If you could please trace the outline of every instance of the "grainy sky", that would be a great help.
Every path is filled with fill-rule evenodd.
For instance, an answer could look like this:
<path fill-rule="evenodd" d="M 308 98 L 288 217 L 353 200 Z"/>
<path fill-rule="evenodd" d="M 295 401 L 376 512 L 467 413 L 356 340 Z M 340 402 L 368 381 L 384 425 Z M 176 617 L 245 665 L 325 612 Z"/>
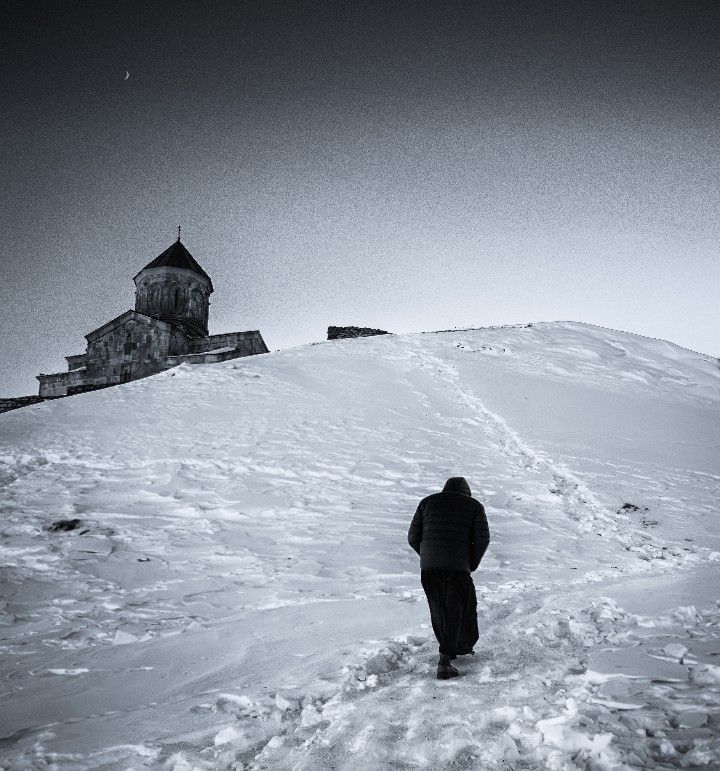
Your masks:
<path fill-rule="evenodd" d="M 65 370 L 64 356 L 85 351 L 84 335 L 135 304 L 132 276 L 172 242 L 181 223 L 185 245 L 213 279 L 210 333 L 260 328 L 271 350 L 325 338 L 328 324 L 355 324 L 404 331 L 561 319 L 585 321 L 662 338 L 719 356 L 720 304 L 720 3 L 714 2 L 371 2 L 125 2 L 25 2 L 3 3 L 0 94 L 1 266 L 0 396 L 37 393 L 36 373 Z"/>

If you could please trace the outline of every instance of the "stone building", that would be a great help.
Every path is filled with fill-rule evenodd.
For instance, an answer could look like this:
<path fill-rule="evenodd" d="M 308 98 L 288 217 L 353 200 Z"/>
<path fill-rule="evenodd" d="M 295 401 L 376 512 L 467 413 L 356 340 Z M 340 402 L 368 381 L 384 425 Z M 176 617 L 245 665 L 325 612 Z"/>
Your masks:
<path fill-rule="evenodd" d="M 211 279 L 183 245 L 178 237 L 177 241 L 133 277 L 136 288 L 135 309 L 127 311 L 86 335 L 87 349 L 85 353 L 67 357 L 68 372 L 38 375 L 40 397 L 54 398 L 122 383 L 144 377 L 183 363 L 206 363 L 269 352 L 258 330 L 212 335 L 208 334 L 209 298 L 214 289 Z"/>
<path fill-rule="evenodd" d="M 387 331 L 373 328 L 368 328 L 352 326 L 340 327 L 342 326 L 328 326 L 327 340 L 332 340 L 390 334 Z"/>

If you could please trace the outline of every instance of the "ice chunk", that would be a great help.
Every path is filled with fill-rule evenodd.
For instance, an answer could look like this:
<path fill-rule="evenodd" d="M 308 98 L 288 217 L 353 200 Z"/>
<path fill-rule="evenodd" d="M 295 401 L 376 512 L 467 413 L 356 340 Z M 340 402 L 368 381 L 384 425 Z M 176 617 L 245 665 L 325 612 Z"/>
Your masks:
<path fill-rule="evenodd" d="M 240 695 L 229 693 L 220 693 L 217 699 L 216 705 L 218 709 L 226 713 L 238 715 L 242 715 L 259 714 L 265 711 L 246 695 Z"/>
<path fill-rule="evenodd" d="M 693 604 L 688 606 L 681 606 L 676 608 L 672 614 L 675 619 L 685 623 L 686 624 L 693 624 L 702 623 L 702 616 L 698 613 L 697 609 Z"/>
<path fill-rule="evenodd" d="M 48 673 L 57 675 L 76 676 L 89 672 L 89 669 L 85 668 L 71 668 L 67 669 L 63 668 L 59 668 L 57 669 L 47 669 Z"/>
<path fill-rule="evenodd" d="M 568 752 L 573 753 L 585 750 L 595 754 L 599 753 L 609 745 L 612 739 L 612 733 L 596 734 L 591 738 L 587 735 L 571 727 L 567 722 L 567 716 L 562 715 L 556 717 L 538 721 L 535 725 L 542 735 L 544 743 L 564 750 Z"/>
<path fill-rule="evenodd" d="M 597 692 L 597 696 L 604 699 L 617 700 L 624 701 L 636 694 L 643 689 L 643 685 L 638 683 L 636 680 L 631 680 L 620 675 L 619 677 L 614 677 L 601 685 Z"/>
<path fill-rule="evenodd" d="M 220 731 L 214 738 L 214 744 L 217 746 L 238 740 L 244 738 L 244 733 L 241 729 L 234 726 L 228 726 Z"/>
<path fill-rule="evenodd" d="M 407 644 L 415 647 L 423 645 L 427 640 L 427 638 L 413 635 L 409 635 L 405 638 L 407 643 Z"/>
<path fill-rule="evenodd" d="M 634 710 L 641 709 L 645 705 L 628 702 L 613 701 L 615 700 L 592 697 L 588 700 L 592 703 L 604 706 L 616 710 Z"/>
<path fill-rule="evenodd" d="M 705 710 L 698 708 L 689 708 L 681 711 L 677 714 L 675 719 L 677 723 L 678 727 L 687 728 L 698 728 L 704 725 L 708 720 L 708 714 Z"/>
<path fill-rule="evenodd" d="M 299 701 L 286 696 L 278 692 L 275 697 L 275 704 L 282 712 L 289 711 L 294 711 L 299 709 Z"/>
<path fill-rule="evenodd" d="M 303 727 L 312 727 L 321 722 L 323 718 L 313 704 L 308 704 L 302 709 L 301 718 L 301 723 Z"/>
<path fill-rule="evenodd" d="M 718 666 L 708 664 L 702 666 L 690 668 L 690 681 L 694 684 L 703 686 L 720 684 L 720 667 Z"/>
<path fill-rule="evenodd" d="M 499 725 L 509 724 L 517 718 L 517 711 L 514 707 L 507 706 L 496 707 L 490 711 L 489 720 L 490 724 Z"/>
<path fill-rule="evenodd" d="M 663 647 L 663 652 L 667 655 L 677 659 L 682 663 L 683 656 L 688 652 L 688 648 L 679 643 L 672 643 L 667 645 Z"/>
<path fill-rule="evenodd" d="M 115 636 L 112 641 L 112 645 L 121 645 L 139 642 L 140 638 L 130 633 L 125 632 L 121 630 L 117 630 Z"/>

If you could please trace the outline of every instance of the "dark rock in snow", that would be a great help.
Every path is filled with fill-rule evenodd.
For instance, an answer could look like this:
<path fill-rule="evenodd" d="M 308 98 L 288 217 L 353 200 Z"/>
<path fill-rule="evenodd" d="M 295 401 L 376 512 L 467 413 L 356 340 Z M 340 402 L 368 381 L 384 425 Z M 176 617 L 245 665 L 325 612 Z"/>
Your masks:
<path fill-rule="evenodd" d="M 633 512 L 644 511 L 649 511 L 648 507 L 640 507 L 634 504 L 625 502 L 622 506 L 618 511 L 620 512 L 625 511 Z"/>
<path fill-rule="evenodd" d="M 64 532 L 76 530 L 83 525 L 83 520 L 76 518 L 73 519 L 59 520 L 50 525 L 48 529 L 51 532 L 57 532 L 62 531 Z"/>

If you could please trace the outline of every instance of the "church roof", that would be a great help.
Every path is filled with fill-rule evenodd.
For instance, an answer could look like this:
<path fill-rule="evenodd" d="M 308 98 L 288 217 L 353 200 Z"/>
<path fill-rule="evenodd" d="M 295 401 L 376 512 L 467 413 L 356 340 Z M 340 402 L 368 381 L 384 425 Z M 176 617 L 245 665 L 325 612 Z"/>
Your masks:
<path fill-rule="evenodd" d="M 128 310 L 96 329 L 84 335 L 89 342 L 97 338 L 102 336 L 111 330 L 126 323 L 131 319 L 153 326 L 162 326 L 166 328 L 172 328 L 173 325 L 166 321 L 153 317 L 147 315 L 134 310 Z"/>
<path fill-rule="evenodd" d="M 142 270 L 153 268 L 162 267 L 172 267 L 190 270 L 199 274 L 212 283 L 209 276 L 205 272 L 199 264 L 192 256 L 179 239 L 147 265 Z"/>

